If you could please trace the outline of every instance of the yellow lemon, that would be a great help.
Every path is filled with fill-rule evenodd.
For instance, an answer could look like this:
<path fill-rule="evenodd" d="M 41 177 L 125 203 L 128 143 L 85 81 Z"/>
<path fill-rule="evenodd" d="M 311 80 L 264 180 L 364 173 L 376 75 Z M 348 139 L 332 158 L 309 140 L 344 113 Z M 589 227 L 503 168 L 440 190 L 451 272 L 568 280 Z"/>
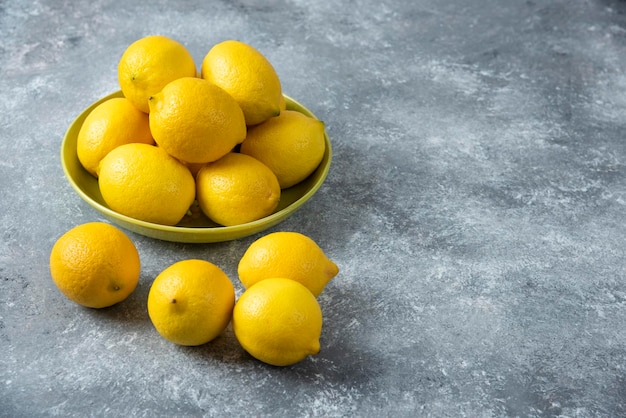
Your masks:
<path fill-rule="evenodd" d="M 288 188 L 300 182 L 309 176 L 319 165 L 324 155 L 325 147 L 324 126 L 323 122 L 309 117 L 297 111 L 285 110 L 279 115 L 249 129 L 247 136 L 240 148 L 241 153 L 253 156 L 271 169 L 276 175 L 282 188 Z"/>
<path fill-rule="evenodd" d="M 233 330 L 237 340 L 248 353 L 259 360 L 274 366 L 285 366 L 297 363 L 308 356 L 317 354 L 320 350 L 320 338 L 323 320 L 321 309 L 316 299 L 309 290 L 297 282 L 283 278 L 269 278 L 258 283 L 246 290 L 236 303 L 233 313 Z"/>
<path fill-rule="evenodd" d="M 196 177 L 196 198 L 201 209 L 205 215 L 217 223 L 226 226 L 237 225 L 257 220 L 269 215 L 278 207 L 281 192 L 279 184 L 273 172 L 262 163 L 250 156 L 237 153 L 230 153 L 216 161 L 206 165 L 200 169 Z"/>
<path fill-rule="evenodd" d="M 239 104 L 243 110 L 247 125 L 254 125 L 279 114 L 282 91 L 279 78 L 274 68 L 264 55 L 252 46 L 242 42 L 228 39 L 213 46 L 204 58 L 201 67 L 201 76 L 227 91 Z"/>
<path fill-rule="evenodd" d="M 244 140 L 246 133 L 245 119 L 240 107 L 230 95 L 220 88 L 203 79 L 186 77 L 178 79 L 166 85 L 160 93 L 153 95 L 150 101 L 150 114 L 149 119 L 150 127 L 156 143 L 171 155 L 187 163 L 203 163 L 215 161 L 223 156 Z"/>
<path fill-rule="evenodd" d="M 149 125 L 148 115 L 140 111 L 127 98 L 112 98 L 100 104 L 90 112 L 84 121 L 77 136 L 77 156 L 83 167 L 93 176 L 97 177 L 98 166 L 103 157 L 113 149 L 120 145 L 133 142 L 150 144 L 154 144 Z"/>
<path fill-rule="evenodd" d="M 129 217 L 149 222 L 166 225 L 174 225 L 182 219 L 193 202 L 195 197 L 195 184 L 194 179 L 187 167 L 158 147 L 150 145 L 133 143 L 122 145 L 114 149 L 101 161 L 98 184 L 104 200 L 111 209 Z"/>
<path fill-rule="evenodd" d="M 118 82 L 125 97 L 129 100 L 139 109 L 145 113 L 149 113 L 148 99 L 153 95 L 159 92 L 167 83 L 182 77 L 196 77 L 197 69 L 193 58 L 184 45 L 168 37 L 159 35 L 152 35 L 137 40 L 127 47 L 123 53 L 118 64 Z"/>
<path fill-rule="evenodd" d="M 238 265 L 238 277 L 246 289 L 267 278 L 280 277 L 291 279 L 302 284 L 310 290 L 317 297 L 323 290 L 329 281 L 337 275 L 339 270 L 336 264 L 328 258 L 315 241 L 303 234 L 295 232 L 280 231 L 268 234 L 256 240 L 247 248 Z"/>
<path fill-rule="evenodd" d="M 50 271 L 54 283 L 67 298 L 83 306 L 94 308 L 108 307 L 124 300 L 132 293 L 137 286 L 140 274 L 140 261 L 138 251 L 130 238 L 117 228 L 109 224 L 98 222 L 93 222 L 77 226 L 64 233 L 53 245 L 50 255 Z"/>
<path fill-rule="evenodd" d="M 149 291 L 147 304 L 149 316 L 156 330 L 166 339 L 179 345 L 194 346 L 204 344 L 219 336 L 230 322 L 235 301 L 235 292 L 231 281 L 221 269 L 212 263 L 204 260 L 191 259 L 176 262 L 161 272 L 155 279 Z"/>

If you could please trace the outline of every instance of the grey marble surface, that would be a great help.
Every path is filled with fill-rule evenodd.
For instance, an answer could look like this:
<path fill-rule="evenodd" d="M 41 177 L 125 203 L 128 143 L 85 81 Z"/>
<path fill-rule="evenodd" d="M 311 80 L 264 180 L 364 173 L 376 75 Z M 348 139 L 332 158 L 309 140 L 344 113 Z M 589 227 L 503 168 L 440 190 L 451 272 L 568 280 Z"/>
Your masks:
<path fill-rule="evenodd" d="M 340 2 L 291 0 L 149 2 L 18 0 L 0 2 L 0 222 L 0 416 L 247 416 L 626 417 L 626 1 L 611 0 L 369 0 Z M 69 124 L 88 104 L 118 89 L 115 66 L 126 46 L 143 35 L 164 34 L 185 43 L 198 63 L 213 44 L 232 37 L 254 45 L 274 63 L 287 94 L 299 100 L 325 121 L 334 149 L 333 164 L 325 185 L 298 213 L 269 231 L 294 230 L 313 237 L 342 270 L 319 298 L 325 318 L 320 354 L 289 368 L 271 367 L 251 359 L 237 344 L 230 328 L 214 342 L 195 348 L 178 347 L 162 339 L 151 326 L 146 311 L 147 292 L 154 277 L 172 262 L 187 258 L 204 258 L 221 266 L 242 293 L 235 266 L 248 245 L 262 234 L 226 243 L 198 245 L 163 242 L 128 232 L 140 251 L 142 270 L 139 287 L 127 301 L 107 310 L 89 310 L 70 303 L 57 291 L 49 275 L 48 256 L 55 239 L 75 225 L 102 219 L 66 182 L 59 160 L 60 143 Z"/>

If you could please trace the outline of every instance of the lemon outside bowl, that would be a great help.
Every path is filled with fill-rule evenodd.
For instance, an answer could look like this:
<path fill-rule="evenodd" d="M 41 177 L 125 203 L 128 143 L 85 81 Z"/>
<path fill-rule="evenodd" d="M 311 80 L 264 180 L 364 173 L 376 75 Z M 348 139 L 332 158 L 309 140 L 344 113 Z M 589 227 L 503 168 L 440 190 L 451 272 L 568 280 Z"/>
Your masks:
<path fill-rule="evenodd" d="M 331 143 L 325 131 L 326 148 L 322 161 L 315 171 L 304 181 L 290 188 L 282 190 L 280 204 L 274 213 L 256 221 L 234 226 L 219 226 L 203 215 L 196 204 L 177 226 L 168 226 L 143 221 L 126 216 L 110 209 L 106 204 L 100 192 L 97 179 L 87 172 L 79 162 L 76 150 L 78 133 L 87 115 L 102 102 L 115 97 L 123 97 L 120 90 L 100 99 L 87 108 L 72 122 L 65 135 L 61 148 L 61 163 L 66 177 L 73 188 L 80 197 L 110 221 L 126 229 L 142 235 L 161 240 L 186 243 L 209 243 L 233 240 L 260 232 L 278 224 L 294 213 L 317 192 L 327 177 L 332 157 Z M 318 119 L 311 111 L 290 97 L 285 96 L 287 109 L 298 111 L 310 117 Z"/>

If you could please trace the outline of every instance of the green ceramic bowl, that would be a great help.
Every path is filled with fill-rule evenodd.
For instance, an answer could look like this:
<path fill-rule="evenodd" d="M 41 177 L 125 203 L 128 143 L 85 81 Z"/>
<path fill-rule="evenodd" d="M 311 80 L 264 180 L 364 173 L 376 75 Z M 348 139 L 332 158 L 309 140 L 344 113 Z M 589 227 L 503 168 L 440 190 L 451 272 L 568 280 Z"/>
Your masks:
<path fill-rule="evenodd" d="M 325 133 L 326 148 L 322 161 L 316 170 L 303 182 L 282 191 L 279 205 L 273 214 L 259 220 L 235 226 L 219 226 L 203 215 L 197 206 L 192 207 L 189 214 L 176 226 L 167 226 L 138 220 L 121 214 L 110 209 L 105 203 L 99 190 L 97 179 L 92 176 L 83 168 L 78 159 L 76 149 L 78 133 L 87 115 L 99 104 L 113 97 L 123 97 L 120 90 L 99 100 L 83 111 L 72 123 L 66 133 L 61 148 L 61 161 L 64 172 L 70 184 L 79 196 L 110 221 L 124 228 L 142 235 L 162 240 L 187 243 L 204 243 L 219 242 L 237 239 L 257 233 L 276 225 L 291 215 L 313 196 L 321 186 L 326 178 L 331 164 L 332 150 L 329 136 Z M 297 111 L 316 119 L 312 112 L 296 101 L 285 95 L 287 109 Z"/>

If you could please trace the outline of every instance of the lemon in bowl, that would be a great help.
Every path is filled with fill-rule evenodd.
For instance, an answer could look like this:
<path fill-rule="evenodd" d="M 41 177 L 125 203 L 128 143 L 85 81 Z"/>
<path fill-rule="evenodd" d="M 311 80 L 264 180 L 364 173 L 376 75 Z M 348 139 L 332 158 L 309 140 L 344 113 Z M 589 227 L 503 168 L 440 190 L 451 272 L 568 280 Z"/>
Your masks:
<path fill-rule="evenodd" d="M 98 180 L 82 167 L 77 155 L 77 137 L 83 123 L 91 111 L 101 103 L 115 97 L 123 97 L 122 91 L 118 91 L 102 98 L 83 110 L 71 124 L 66 132 L 61 146 L 60 157 L 63 170 L 68 181 L 76 193 L 86 202 L 107 219 L 121 227 L 142 235 L 161 240 L 188 243 L 207 243 L 233 240 L 258 233 L 274 226 L 283 221 L 298 210 L 315 195 L 326 179 L 330 168 L 332 157 L 332 149 L 330 139 L 324 131 L 325 148 L 323 157 L 319 165 L 306 179 L 295 185 L 281 191 L 280 201 L 273 213 L 260 219 L 233 226 L 223 226 L 212 221 L 203 213 L 198 205 L 193 204 L 182 220 L 175 225 L 163 225 L 134 218 L 112 210 L 104 201 L 98 185 Z M 311 111 L 297 101 L 285 95 L 285 109 L 297 111 L 312 118 L 318 119 Z"/>

